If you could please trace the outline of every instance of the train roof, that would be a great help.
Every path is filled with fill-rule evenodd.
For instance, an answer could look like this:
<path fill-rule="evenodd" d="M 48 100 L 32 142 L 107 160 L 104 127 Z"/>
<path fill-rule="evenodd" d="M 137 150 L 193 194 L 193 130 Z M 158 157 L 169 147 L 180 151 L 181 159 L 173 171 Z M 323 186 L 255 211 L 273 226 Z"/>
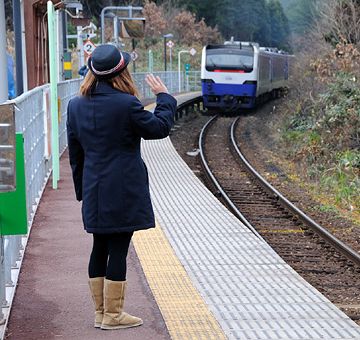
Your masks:
<path fill-rule="evenodd" d="M 254 42 L 244 41 L 235 41 L 233 36 L 229 41 L 225 41 L 221 46 L 221 44 L 215 45 L 217 44 L 211 45 L 209 45 L 205 48 L 209 49 L 224 48 L 233 48 L 238 47 L 241 49 L 244 47 L 253 47 L 257 48 L 261 51 L 279 54 L 287 55 L 288 53 L 284 51 L 274 47 L 261 47 L 258 43 Z"/>
<path fill-rule="evenodd" d="M 238 48 L 240 49 L 245 48 L 258 47 L 260 46 L 256 43 L 243 43 L 239 44 L 215 44 L 207 45 L 206 48 L 207 49 L 229 48 Z"/>
<path fill-rule="evenodd" d="M 255 48 L 262 52 L 272 53 L 276 54 L 289 55 L 287 52 L 274 47 L 260 47 L 259 43 L 253 42 L 245 42 L 230 40 L 232 41 L 225 41 L 224 44 L 211 44 L 206 46 L 206 49 L 218 49 L 222 48 L 225 49 L 227 48 L 232 49 L 237 48 L 241 49 L 244 48 L 248 49 L 251 48 Z"/>

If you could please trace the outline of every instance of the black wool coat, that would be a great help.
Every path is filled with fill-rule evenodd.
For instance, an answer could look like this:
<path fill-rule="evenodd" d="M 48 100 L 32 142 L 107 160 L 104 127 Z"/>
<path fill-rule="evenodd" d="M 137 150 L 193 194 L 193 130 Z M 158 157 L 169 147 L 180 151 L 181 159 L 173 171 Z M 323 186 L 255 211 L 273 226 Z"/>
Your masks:
<path fill-rule="evenodd" d="M 141 157 L 140 148 L 141 138 L 148 139 L 159 139 L 167 137 L 173 125 L 177 102 L 171 95 L 164 93 L 157 94 L 157 103 L 154 113 L 145 110 L 139 100 L 133 96 L 114 89 L 108 83 L 99 81 L 91 96 L 78 96 L 69 101 L 67 116 L 67 130 L 70 162 L 77 200 L 82 201 L 82 214 L 84 227 L 88 233 L 113 233 L 133 231 L 155 227 L 154 215 L 150 197 L 148 177 L 146 166 Z"/>

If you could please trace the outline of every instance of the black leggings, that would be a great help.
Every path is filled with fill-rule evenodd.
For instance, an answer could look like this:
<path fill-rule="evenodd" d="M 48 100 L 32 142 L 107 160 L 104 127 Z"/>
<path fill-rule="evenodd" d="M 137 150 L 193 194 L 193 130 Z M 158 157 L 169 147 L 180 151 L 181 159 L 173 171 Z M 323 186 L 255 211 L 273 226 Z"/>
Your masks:
<path fill-rule="evenodd" d="M 88 273 L 90 278 L 101 277 L 105 277 L 110 280 L 117 281 L 126 281 L 126 259 L 130 242 L 133 232 L 122 232 L 124 233 L 112 234 L 93 234 L 93 247 L 89 262 Z"/>

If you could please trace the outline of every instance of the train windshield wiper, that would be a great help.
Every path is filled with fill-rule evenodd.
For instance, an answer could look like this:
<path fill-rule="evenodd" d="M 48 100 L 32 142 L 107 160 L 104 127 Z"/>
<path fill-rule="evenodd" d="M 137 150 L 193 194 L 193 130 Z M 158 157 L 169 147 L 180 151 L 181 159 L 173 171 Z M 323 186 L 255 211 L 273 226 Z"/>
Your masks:
<path fill-rule="evenodd" d="M 239 61 L 239 66 L 237 67 L 240 67 L 242 69 L 246 69 L 246 67 L 244 63 L 240 60 Z"/>
<path fill-rule="evenodd" d="M 207 61 L 209 61 L 213 69 L 219 68 L 218 67 L 214 62 L 214 61 L 210 59 Z"/>

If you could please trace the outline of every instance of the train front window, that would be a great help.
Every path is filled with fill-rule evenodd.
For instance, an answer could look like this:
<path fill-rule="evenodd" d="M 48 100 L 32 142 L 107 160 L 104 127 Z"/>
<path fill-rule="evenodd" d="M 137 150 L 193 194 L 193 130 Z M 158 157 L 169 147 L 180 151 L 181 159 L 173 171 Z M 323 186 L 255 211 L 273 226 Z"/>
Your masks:
<path fill-rule="evenodd" d="M 207 50 L 206 61 L 206 70 L 209 71 L 231 71 L 231 70 L 235 71 L 252 72 L 253 68 L 254 53 L 252 49 L 227 49 L 211 49 Z"/>

